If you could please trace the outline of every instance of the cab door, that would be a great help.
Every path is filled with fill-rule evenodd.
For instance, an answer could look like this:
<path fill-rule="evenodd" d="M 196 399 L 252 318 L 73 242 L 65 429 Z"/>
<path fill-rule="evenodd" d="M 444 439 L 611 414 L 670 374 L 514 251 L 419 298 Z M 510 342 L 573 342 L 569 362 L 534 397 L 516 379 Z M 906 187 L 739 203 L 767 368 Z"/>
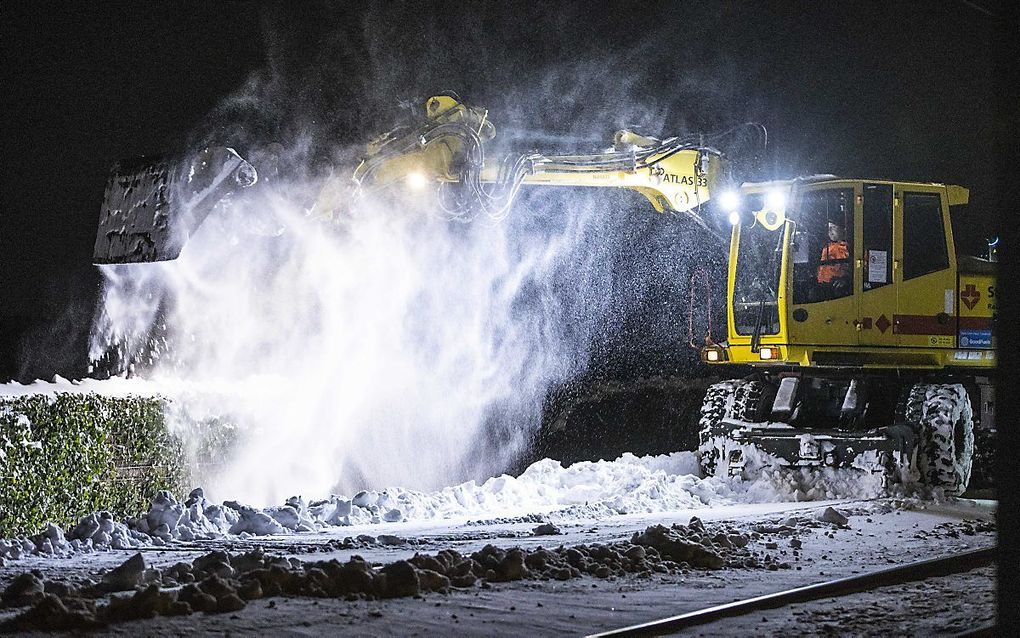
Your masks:
<path fill-rule="evenodd" d="M 893 319 L 893 330 L 897 339 L 897 345 L 904 347 L 955 348 L 956 320 L 956 258 L 950 230 L 950 223 L 944 187 L 921 185 L 894 185 L 894 224 L 898 231 L 895 237 L 893 276 L 896 289 L 896 313 Z"/>
<path fill-rule="evenodd" d="M 860 283 L 854 259 L 859 253 L 857 216 L 855 212 L 855 193 L 860 187 L 852 182 L 831 182 L 806 187 L 799 195 L 794 213 L 795 223 L 790 251 L 792 268 L 789 334 L 791 345 L 856 347 L 858 340 L 857 321 Z"/>
<path fill-rule="evenodd" d="M 894 284 L 893 275 L 894 255 L 893 184 L 863 182 L 861 193 L 861 251 L 855 262 L 855 267 L 860 274 L 861 290 L 857 327 L 859 334 L 859 343 L 863 346 L 896 346 L 897 336 L 894 330 L 894 320 L 897 313 L 897 288 Z"/>

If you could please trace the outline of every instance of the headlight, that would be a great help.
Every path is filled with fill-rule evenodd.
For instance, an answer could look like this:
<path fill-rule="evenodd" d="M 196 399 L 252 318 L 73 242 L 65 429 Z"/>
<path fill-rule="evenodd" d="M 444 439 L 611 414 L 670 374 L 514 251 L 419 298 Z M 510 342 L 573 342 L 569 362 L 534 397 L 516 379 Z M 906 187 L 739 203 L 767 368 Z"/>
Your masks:
<path fill-rule="evenodd" d="M 702 361 L 713 363 L 726 361 L 727 357 L 724 346 L 714 344 L 713 345 L 704 347 L 701 349 Z"/>
<path fill-rule="evenodd" d="M 730 211 L 737 209 L 740 205 L 740 196 L 738 192 L 733 190 L 727 190 L 720 195 L 719 202 L 720 205 L 723 210 Z"/>
<path fill-rule="evenodd" d="M 428 184 L 428 179 L 426 175 L 419 171 L 415 171 L 408 174 L 406 178 L 407 185 L 414 190 L 423 190 Z"/>
<path fill-rule="evenodd" d="M 775 356 L 775 352 L 773 348 L 769 347 L 761 347 L 759 350 L 759 355 L 761 360 L 772 360 Z"/>
<path fill-rule="evenodd" d="M 783 211 L 786 207 L 786 193 L 781 190 L 773 190 L 768 193 L 766 197 L 766 204 L 768 209 L 778 211 Z"/>

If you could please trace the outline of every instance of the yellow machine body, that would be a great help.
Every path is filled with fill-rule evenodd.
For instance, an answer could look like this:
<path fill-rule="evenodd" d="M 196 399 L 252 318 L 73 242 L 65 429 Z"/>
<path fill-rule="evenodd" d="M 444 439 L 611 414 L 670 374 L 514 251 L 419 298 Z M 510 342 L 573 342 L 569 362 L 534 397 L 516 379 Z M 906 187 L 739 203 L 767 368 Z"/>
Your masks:
<path fill-rule="evenodd" d="M 995 367 L 995 265 L 972 257 L 957 257 L 950 219 L 950 207 L 967 202 L 968 191 L 957 185 L 821 177 L 743 185 L 741 201 L 751 203 L 732 230 L 728 268 L 728 341 L 705 348 L 702 357 L 710 363 L 811 368 L 987 369 Z M 828 222 L 842 222 L 846 259 L 826 261 Z M 836 291 L 826 280 L 826 268 L 836 268 L 845 281 Z M 783 207 L 767 206 L 770 199 Z"/>

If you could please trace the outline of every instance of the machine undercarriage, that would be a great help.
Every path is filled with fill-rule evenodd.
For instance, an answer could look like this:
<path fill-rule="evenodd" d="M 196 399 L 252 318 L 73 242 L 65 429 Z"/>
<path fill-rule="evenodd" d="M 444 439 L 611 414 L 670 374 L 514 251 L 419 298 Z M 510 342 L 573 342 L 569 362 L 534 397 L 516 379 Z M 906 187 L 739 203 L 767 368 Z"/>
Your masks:
<path fill-rule="evenodd" d="M 725 381 L 712 385 L 706 393 L 699 424 L 701 464 L 705 474 L 742 476 L 752 465 L 769 462 L 793 468 L 852 468 L 881 475 L 886 488 L 898 483 L 920 483 L 940 488 L 947 494 L 959 495 L 967 489 L 974 461 L 975 429 L 994 432 L 989 384 L 981 384 L 968 391 L 967 385 L 949 378 L 938 380 L 899 379 L 890 375 L 824 377 L 790 372 L 769 374 L 757 373 L 744 379 Z M 976 411 L 972 403 L 974 397 L 983 399 Z"/>

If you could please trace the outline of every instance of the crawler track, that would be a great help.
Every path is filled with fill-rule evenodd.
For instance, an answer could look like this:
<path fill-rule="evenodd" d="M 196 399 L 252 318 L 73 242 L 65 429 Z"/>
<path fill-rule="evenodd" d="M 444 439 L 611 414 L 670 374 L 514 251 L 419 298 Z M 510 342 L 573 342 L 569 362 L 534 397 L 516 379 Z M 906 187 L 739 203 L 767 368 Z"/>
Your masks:
<path fill-rule="evenodd" d="M 832 580 L 676 615 L 640 624 L 595 634 L 590 637 L 649 636 L 666 635 L 683 629 L 708 623 L 724 618 L 738 616 L 752 612 L 782 607 L 829 597 L 845 596 L 882 587 L 969 571 L 992 563 L 997 553 L 996 546 L 920 561 L 856 576 Z"/>

